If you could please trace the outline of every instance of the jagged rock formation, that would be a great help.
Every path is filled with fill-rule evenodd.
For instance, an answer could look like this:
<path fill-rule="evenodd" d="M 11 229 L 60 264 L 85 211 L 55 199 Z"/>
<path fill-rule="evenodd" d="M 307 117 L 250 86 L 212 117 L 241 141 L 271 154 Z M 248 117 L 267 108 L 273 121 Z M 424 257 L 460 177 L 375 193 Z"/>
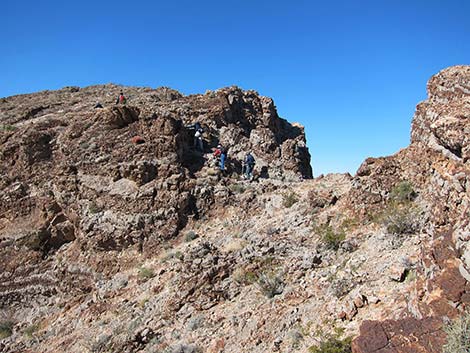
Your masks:
<path fill-rule="evenodd" d="M 45 92 L 34 95 L 4 99 L 2 107 L 2 123 L 16 130 L 2 132 L 2 186 L 5 195 L 2 210 L 15 223 L 11 226 L 6 222 L 4 229 L 16 228 L 20 217 L 31 219 L 32 214 L 42 207 L 41 201 L 49 199 L 54 212 L 43 218 L 45 233 L 40 236 L 40 247 L 57 247 L 80 236 L 82 244 L 105 250 L 116 250 L 137 244 L 145 250 L 153 251 L 150 245 L 175 236 L 190 216 L 202 216 L 215 201 L 214 185 L 196 185 L 197 175 L 205 172 L 205 156 L 194 152 L 192 131 L 185 126 L 198 120 L 206 129 L 207 152 L 220 142 L 229 148 L 229 169 L 235 174 L 241 172 L 241 161 L 247 151 L 252 150 L 265 177 L 312 177 L 302 128 L 291 125 L 277 116 L 272 100 L 259 96 L 254 92 L 243 92 L 237 88 L 232 88 L 197 96 L 183 97 L 178 93 L 167 89 L 127 89 L 130 99 L 129 106 L 112 106 L 113 97 L 104 95 L 118 90 L 111 86 L 99 86 L 82 89 L 68 88 L 55 92 Z M 93 111 L 92 106 L 97 99 L 109 107 Z M 144 144 L 136 145 L 130 142 L 137 134 Z M 56 230 L 57 223 L 66 228 L 68 235 Z M 31 104 L 19 103 L 32 100 Z"/>
<path fill-rule="evenodd" d="M 422 246 L 422 253 L 418 268 L 420 275 L 413 293 L 408 300 L 408 309 L 402 312 L 400 320 L 389 320 L 382 323 L 365 323 L 361 329 L 361 336 L 354 341 L 354 353 L 374 352 L 440 352 L 445 338 L 442 329 L 443 321 L 447 318 L 455 318 L 469 304 L 470 294 L 467 282 L 470 278 L 468 270 L 470 263 L 468 253 L 470 202 L 468 188 L 470 181 L 469 153 L 470 111 L 470 66 L 458 66 L 444 70 L 430 79 L 428 85 L 428 99 L 418 105 L 413 119 L 410 146 L 391 157 L 367 160 L 358 171 L 354 195 L 362 195 L 360 201 L 351 199 L 352 203 L 363 210 L 381 204 L 396 180 L 410 180 L 418 190 L 429 211 L 426 221 L 425 234 L 430 237 Z"/>
<path fill-rule="evenodd" d="M 329 175 L 310 180 L 311 170 L 302 127 L 290 124 L 278 117 L 271 99 L 233 87 L 186 97 L 170 89 L 125 88 L 128 105 L 113 105 L 120 86 L 71 87 L 0 100 L 1 147 L 0 191 L 0 323 L 11 322 L 7 337 L 0 341 L 0 352 L 303 352 L 325 339 L 325 334 L 340 329 L 353 337 L 353 353 L 440 352 L 444 343 L 443 322 L 460 315 L 470 299 L 469 192 L 468 144 L 470 68 L 454 66 L 439 73 L 428 82 L 429 99 L 419 104 L 413 121 L 411 145 L 392 156 L 366 160 L 355 175 Z M 240 161 L 247 150 L 254 150 L 259 174 L 254 183 L 240 179 Z M 229 174 L 221 175 L 213 166 L 210 148 L 220 142 L 229 148 Z M 193 131 L 186 126 L 198 121 L 205 127 L 206 154 L 193 151 Z M 98 99 L 106 108 L 92 109 Z"/>

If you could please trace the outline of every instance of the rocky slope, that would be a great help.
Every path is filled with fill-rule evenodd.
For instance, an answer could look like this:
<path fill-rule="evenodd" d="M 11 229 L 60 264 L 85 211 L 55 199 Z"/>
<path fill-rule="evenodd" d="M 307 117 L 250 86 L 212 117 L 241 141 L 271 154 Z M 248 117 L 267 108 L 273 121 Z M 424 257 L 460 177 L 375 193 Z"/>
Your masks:
<path fill-rule="evenodd" d="M 452 67 L 434 76 L 428 83 L 429 98 L 418 105 L 413 121 L 411 145 L 393 156 L 366 160 L 355 175 L 328 175 L 312 179 L 303 128 L 279 118 L 271 99 L 233 87 L 186 97 L 170 89 L 133 88 L 110 85 L 81 88 L 74 87 L 0 99 L 0 185 L 0 338 L 0 352 L 304 352 L 335 335 L 353 336 L 352 352 L 440 352 L 445 339 L 442 322 L 460 315 L 469 299 L 470 251 L 468 144 L 470 88 L 470 67 Z M 229 148 L 228 172 L 222 175 L 215 167 L 210 151 L 220 142 Z M 249 182 L 240 177 L 242 156 L 251 149 L 257 161 L 255 181 Z M 205 127 L 205 154 L 193 150 L 193 131 L 186 126 L 198 120 Z M 129 99 L 125 106 L 113 104 L 121 88 Z M 105 108 L 92 109 L 98 100 Z"/>

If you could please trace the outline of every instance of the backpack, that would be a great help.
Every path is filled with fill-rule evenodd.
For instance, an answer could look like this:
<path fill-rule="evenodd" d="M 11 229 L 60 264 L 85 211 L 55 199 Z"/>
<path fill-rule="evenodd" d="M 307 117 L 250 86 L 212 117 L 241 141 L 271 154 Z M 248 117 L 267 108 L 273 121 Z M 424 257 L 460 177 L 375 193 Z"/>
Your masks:
<path fill-rule="evenodd" d="M 126 101 L 126 97 L 125 99 L 124 95 L 120 95 L 119 100 L 121 103 L 125 103 Z"/>

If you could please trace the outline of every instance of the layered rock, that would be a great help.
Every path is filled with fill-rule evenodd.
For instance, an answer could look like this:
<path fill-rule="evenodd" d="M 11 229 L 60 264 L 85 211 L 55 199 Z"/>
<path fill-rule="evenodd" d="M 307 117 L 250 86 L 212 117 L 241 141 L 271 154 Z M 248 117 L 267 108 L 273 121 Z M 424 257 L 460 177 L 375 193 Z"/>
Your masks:
<path fill-rule="evenodd" d="M 113 85 L 85 87 L 67 87 L 58 91 L 46 91 L 35 94 L 3 98 L 0 102 L 0 185 L 0 269 L 0 303 L 3 311 L 15 310 L 15 320 L 23 321 L 40 306 L 52 307 L 49 316 L 58 310 L 53 302 L 67 302 L 96 291 L 99 281 L 136 264 L 137 259 L 156 256 L 164 252 L 163 247 L 174 241 L 189 221 L 209 217 L 215 205 L 229 205 L 230 186 L 241 176 L 241 163 L 247 151 L 252 151 L 257 161 L 257 177 L 287 179 L 311 178 L 310 156 L 305 144 L 303 127 L 289 123 L 278 116 L 272 99 L 259 96 L 255 91 L 243 91 L 235 87 L 186 97 L 170 89 L 126 88 Z M 212 160 L 212 148 L 221 142 L 228 150 L 228 172 L 224 176 L 209 164 Z M 194 130 L 188 127 L 198 121 L 204 128 L 205 152 L 195 151 L 193 143 Z M 128 98 L 128 105 L 115 105 L 115 95 L 122 89 Z M 104 108 L 93 109 L 98 100 Z"/>
<path fill-rule="evenodd" d="M 445 339 L 442 327 L 444 320 L 460 315 L 470 296 L 467 282 L 470 278 L 469 273 L 468 251 L 470 202 L 468 187 L 470 182 L 469 149 L 468 137 L 470 130 L 470 69 L 467 65 L 447 68 L 431 78 L 428 83 L 428 99 L 418 105 L 413 119 L 410 146 L 391 157 L 366 160 L 358 171 L 350 201 L 355 210 L 364 214 L 367 209 L 384 207 L 392 187 L 400 180 L 409 181 L 418 191 L 421 202 L 427 211 L 424 231 L 429 237 L 429 241 L 424 242 L 420 267 L 420 279 L 417 283 L 416 294 L 409 299 L 409 308 L 400 314 L 404 319 L 379 323 L 365 323 L 361 329 L 361 336 L 354 342 L 353 351 L 357 353 L 374 352 L 440 352 Z"/>

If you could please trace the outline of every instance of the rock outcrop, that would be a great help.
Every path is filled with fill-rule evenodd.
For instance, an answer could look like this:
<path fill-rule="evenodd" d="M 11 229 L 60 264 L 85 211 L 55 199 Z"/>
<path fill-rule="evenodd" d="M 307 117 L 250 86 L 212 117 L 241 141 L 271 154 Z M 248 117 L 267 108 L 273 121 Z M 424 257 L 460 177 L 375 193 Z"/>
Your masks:
<path fill-rule="evenodd" d="M 470 68 L 466 66 L 457 66 L 442 71 L 430 79 L 428 85 L 428 99 L 418 105 L 413 119 L 410 146 L 391 157 L 366 160 L 358 171 L 351 199 L 354 208 L 363 213 L 369 209 L 383 207 L 396 180 L 408 180 L 419 192 L 419 196 L 427 210 L 424 232 L 430 239 L 423 243 L 419 268 L 420 278 L 416 286 L 414 295 L 410 296 L 409 305 L 413 310 L 408 309 L 403 311 L 399 320 L 389 320 L 383 323 L 364 323 L 360 336 L 355 340 L 353 352 L 359 353 L 386 352 L 440 352 L 445 339 L 442 329 L 443 321 L 459 316 L 469 303 L 470 294 L 468 285 L 470 264 L 468 253 L 470 201 L 468 187 L 470 183 L 469 147 L 468 134 L 470 130 Z"/>

